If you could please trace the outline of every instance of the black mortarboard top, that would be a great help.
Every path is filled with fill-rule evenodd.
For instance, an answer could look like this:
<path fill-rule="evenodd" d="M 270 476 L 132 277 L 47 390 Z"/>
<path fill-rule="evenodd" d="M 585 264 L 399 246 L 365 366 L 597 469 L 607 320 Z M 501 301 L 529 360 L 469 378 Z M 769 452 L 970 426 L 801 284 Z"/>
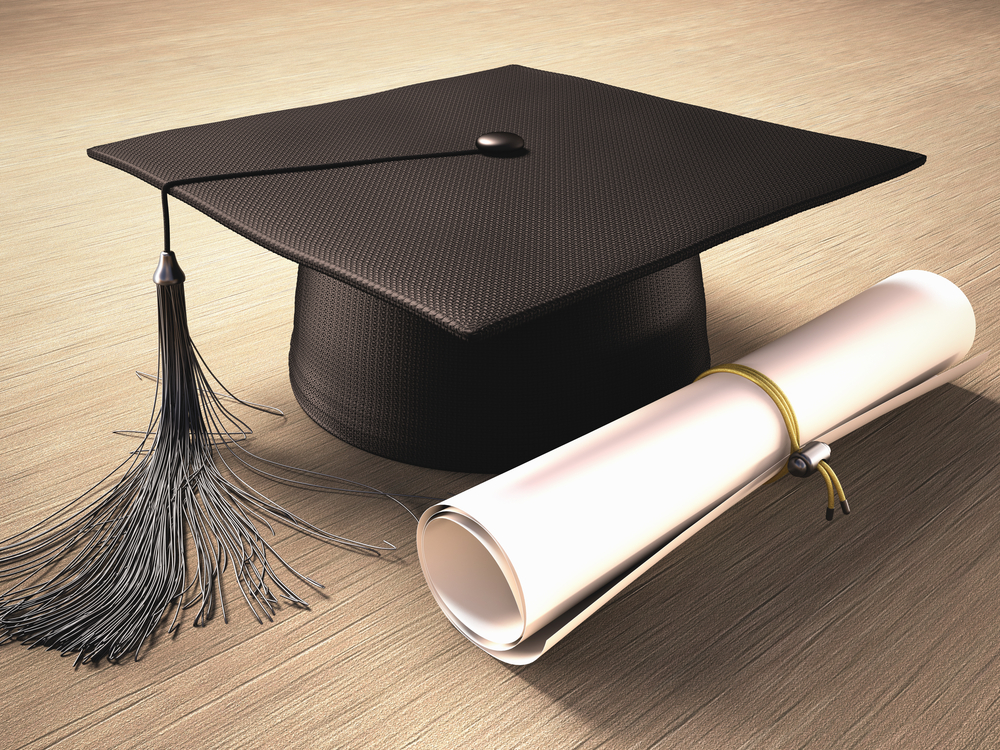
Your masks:
<path fill-rule="evenodd" d="M 88 154 L 161 188 L 255 242 L 300 264 L 289 364 L 292 387 L 305 412 L 330 432 L 368 451 L 412 464 L 495 473 L 540 454 L 690 382 L 710 364 L 699 253 L 737 235 L 905 173 L 925 162 L 919 154 L 730 115 L 565 75 L 509 66 L 345 100 L 157 133 L 90 149 Z M 325 168 L 171 184 L 177 180 L 315 166 Z"/>

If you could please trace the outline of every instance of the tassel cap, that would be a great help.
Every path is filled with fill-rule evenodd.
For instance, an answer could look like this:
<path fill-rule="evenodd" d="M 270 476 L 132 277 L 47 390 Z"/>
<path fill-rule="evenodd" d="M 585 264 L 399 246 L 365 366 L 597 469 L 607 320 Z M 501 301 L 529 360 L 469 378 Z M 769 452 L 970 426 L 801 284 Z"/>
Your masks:
<path fill-rule="evenodd" d="M 153 276 L 153 281 L 160 286 L 167 286 L 182 283 L 185 279 L 185 274 L 181 269 L 172 251 L 165 251 L 160 254 L 159 262 Z"/>

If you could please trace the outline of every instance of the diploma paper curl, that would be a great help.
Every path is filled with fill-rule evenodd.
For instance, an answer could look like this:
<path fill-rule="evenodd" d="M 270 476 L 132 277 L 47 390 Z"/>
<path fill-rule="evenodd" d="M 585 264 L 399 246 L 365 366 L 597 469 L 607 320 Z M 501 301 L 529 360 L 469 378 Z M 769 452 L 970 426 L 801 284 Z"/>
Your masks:
<path fill-rule="evenodd" d="M 421 566 L 434 597 L 453 624 L 478 646 L 505 663 L 531 663 L 659 559 L 774 474 L 789 457 L 789 436 L 777 407 L 758 386 L 737 375 L 721 373 L 711 375 L 565 445 L 426 510 L 416 533 Z M 907 271 L 895 275 L 738 361 L 776 382 L 794 406 L 803 442 L 839 437 L 878 414 L 968 370 L 965 366 L 943 373 L 968 353 L 975 335 L 975 317 L 968 299 L 952 282 L 926 271 Z"/>

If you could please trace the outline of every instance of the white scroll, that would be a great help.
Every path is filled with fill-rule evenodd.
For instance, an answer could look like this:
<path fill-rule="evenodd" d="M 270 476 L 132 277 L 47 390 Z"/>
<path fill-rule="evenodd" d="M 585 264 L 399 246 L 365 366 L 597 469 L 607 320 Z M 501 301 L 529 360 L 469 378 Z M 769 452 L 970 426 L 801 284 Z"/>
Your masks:
<path fill-rule="evenodd" d="M 417 530 L 418 551 L 425 578 L 444 613 L 465 636 L 496 658 L 513 665 L 532 662 L 659 559 L 773 475 L 789 458 L 789 438 L 777 407 L 757 385 L 737 375 L 718 373 L 707 377 L 550 452 L 426 510 Z M 802 444 L 815 439 L 828 443 L 889 410 L 969 370 L 986 355 L 949 370 L 972 348 L 976 321 L 969 300 L 953 283 L 926 271 L 903 271 L 738 361 L 775 380 L 796 410 Z M 851 493 L 863 504 L 863 487 Z"/>

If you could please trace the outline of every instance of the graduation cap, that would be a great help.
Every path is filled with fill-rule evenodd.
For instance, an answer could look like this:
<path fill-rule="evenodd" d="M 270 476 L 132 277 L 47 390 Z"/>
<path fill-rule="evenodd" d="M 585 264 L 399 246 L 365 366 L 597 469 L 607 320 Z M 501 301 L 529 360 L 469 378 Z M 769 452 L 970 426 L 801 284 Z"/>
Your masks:
<path fill-rule="evenodd" d="M 340 101 L 156 133 L 92 148 L 89 155 L 137 177 L 200 210 L 241 235 L 300 264 L 289 363 L 292 387 L 303 410 L 326 430 L 367 451 L 415 465 L 496 473 L 545 452 L 690 382 L 710 364 L 699 253 L 733 237 L 905 173 L 926 160 L 916 153 L 749 119 L 565 75 L 513 65 Z"/>
<path fill-rule="evenodd" d="M 239 589 L 255 615 L 271 617 L 279 597 L 304 605 L 278 578 L 269 558 L 280 559 L 253 523 L 265 515 L 332 542 L 375 552 L 390 549 L 325 533 L 272 502 L 232 472 L 248 428 L 223 405 L 188 333 L 182 271 L 169 247 L 168 195 L 183 200 L 254 242 L 300 264 L 289 364 L 292 387 L 305 412 L 330 432 L 367 451 L 414 464 L 496 473 L 569 441 L 692 381 L 710 363 L 699 253 L 732 237 L 904 173 L 924 163 L 919 154 L 747 119 L 559 74 L 511 66 L 346 100 L 152 134 L 90 149 L 89 155 L 137 176 L 161 190 L 166 244 L 154 277 L 159 318 L 159 410 L 117 482 L 108 478 L 35 527 L 0 543 L 0 578 L 17 582 L 0 597 L 0 638 L 79 654 L 78 663 L 136 653 L 167 615 L 196 605 L 195 625 L 212 619 L 222 570 L 232 562 Z M 188 575 L 185 550 L 190 536 L 195 564 Z"/>

